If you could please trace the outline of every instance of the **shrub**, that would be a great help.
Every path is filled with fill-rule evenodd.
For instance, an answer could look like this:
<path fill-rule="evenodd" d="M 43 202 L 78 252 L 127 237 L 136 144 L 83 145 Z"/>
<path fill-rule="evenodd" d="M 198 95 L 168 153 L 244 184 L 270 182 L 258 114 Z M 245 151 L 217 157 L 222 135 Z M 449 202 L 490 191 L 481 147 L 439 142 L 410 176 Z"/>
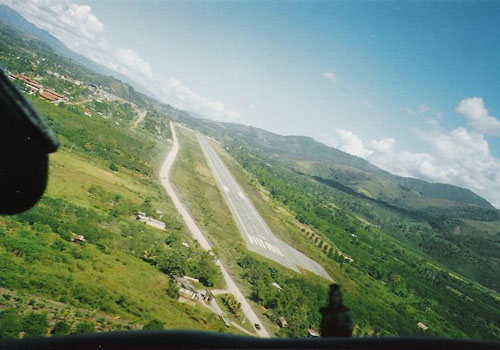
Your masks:
<path fill-rule="evenodd" d="M 7 310 L 3 311 L 0 311 L 0 339 L 18 338 L 20 331 L 22 330 L 22 326 L 20 322 L 17 314 L 12 310 Z"/>
<path fill-rule="evenodd" d="M 163 323 L 155 319 L 153 320 L 152 320 L 145 325 L 143 326 L 143 330 L 160 330 L 164 329 Z"/>
<path fill-rule="evenodd" d="M 116 172 L 117 170 L 118 172 L 118 168 L 116 164 L 112 162 L 109 164 L 109 169 Z"/>
<path fill-rule="evenodd" d="M 48 324 L 46 313 L 39 314 L 32 312 L 24 317 L 22 321 L 22 327 L 25 333 L 25 337 L 38 337 L 45 336 L 47 332 Z"/>
<path fill-rule="evenodd" d="M 62 321 L 58 321 L 54 326 L 51 332 L 52 335 L 57 336 L 69 334 L 70 328 L 68 324 L 66 322 Z"/>
<path fill-rule="evenodd" d="M 179 289 L 177 286 L 175 281 L 170 279 L 167 287 L 165 291 L 168 297 L 175 299 L 178 297 L 178 293 Z"/>
<path fill-rule="evenodd" d="M 77 324 L 73 333 L 74 334 L 90 333 L 94 333 L 95 332 L 95 328 L 93 323 L 89 322 L 82 322 Z"/>

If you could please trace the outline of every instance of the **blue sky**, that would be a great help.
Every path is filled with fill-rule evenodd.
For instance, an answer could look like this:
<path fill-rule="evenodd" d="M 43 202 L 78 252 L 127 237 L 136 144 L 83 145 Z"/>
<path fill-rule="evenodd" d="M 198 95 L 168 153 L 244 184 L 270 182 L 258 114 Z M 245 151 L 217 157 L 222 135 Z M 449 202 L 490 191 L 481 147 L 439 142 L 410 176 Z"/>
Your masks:
<path fill-rule="evenodd" d="M 411 2 L 273 1 L 129 1 L 3 0 L 36 24 L 47 29 L 72 48 L 145 84 L 165 101 L 215 119 L 252 125 L 283 134 L 309 135 L 325 143 L 366 159 L 383 168 L 398 174 L 467 187 L 484 196 L 496 205 L 500 206 L 500 98 L 500 2 L 420 1 Z M 82 31 L 81 38 L 75 37 L 74 31 Z"/>

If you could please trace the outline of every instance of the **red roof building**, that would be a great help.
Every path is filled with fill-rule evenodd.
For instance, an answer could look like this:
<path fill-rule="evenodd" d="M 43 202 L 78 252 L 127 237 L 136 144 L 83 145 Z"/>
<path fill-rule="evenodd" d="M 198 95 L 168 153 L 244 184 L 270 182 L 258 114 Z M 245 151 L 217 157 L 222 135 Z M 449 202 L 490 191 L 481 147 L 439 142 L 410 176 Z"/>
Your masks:
<path fill-rule="evenodd" d="M 62 100 L 62 99 L 59 95 L 47 90 L 44 91 L 40 93 L 40 97 L 50 102 L 58 102 Z"/>

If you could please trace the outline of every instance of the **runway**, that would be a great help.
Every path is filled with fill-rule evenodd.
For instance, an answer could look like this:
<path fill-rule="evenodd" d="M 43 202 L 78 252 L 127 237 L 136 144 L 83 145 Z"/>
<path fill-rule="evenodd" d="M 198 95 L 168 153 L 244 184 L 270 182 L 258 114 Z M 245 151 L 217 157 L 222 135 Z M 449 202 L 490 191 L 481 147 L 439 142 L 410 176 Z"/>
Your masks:
<path fill-rule="evenodd" d="M 300 272 L 299 266 L 331 281 L 333 281 L 326 271 L 316 262 L 279 239 L 274 235 L 248 198 L 214 150 L 205 136 L 197 132 L 197 138 L 206 159 L 213 173 L 219 188 L 229 207 L 248 249 L 274 261 L 295 271 Z"/>

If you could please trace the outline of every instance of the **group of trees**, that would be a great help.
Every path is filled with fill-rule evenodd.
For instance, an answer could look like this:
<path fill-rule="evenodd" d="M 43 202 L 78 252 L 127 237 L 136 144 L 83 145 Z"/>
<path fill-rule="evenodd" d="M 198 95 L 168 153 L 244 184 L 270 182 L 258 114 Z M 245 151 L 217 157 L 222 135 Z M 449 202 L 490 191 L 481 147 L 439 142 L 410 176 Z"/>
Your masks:
<path fill-rule="evenodd" d="M 143 251 L 142 259 L 155 266 L 162 272 L 169 275 L 174 275 L 181 276 L 188 275 L 198 279 L 204 286 L 211 287 L 219 285 L 222 280 L 222 276 L 219 269 L 216 265 L 214 256 L 208 252 L 203 250 L 197 245 L 187 246 L 182 244 L 183 242 L 180 234 L 172 233 L 166 237 L 164 246 L 157 245 Z"/>
<path fill-rule="evenodd" d="M 250 255 L 246 255 L 238 259 L 238 264 L 243 270 L 242 277 L 249 282 L 252 288 L 250 297 L 256 302 L 268 309 L 268 314 L 272 321 L 279 324 L 279 317 L 283 317 L 287 320 L 288 326 L 282 330 L 283 335 L 295 337 L 306 336 L 308 328 L 312 328 L 319 329 L 321 317 L 319 312 L 320 308 L 326 305 L 328 291 L 326 285 L 309 281 L 303 278 L 288 278 L 283 276 L 277 269 L 270 267 L 267 263 L 260 261 Z"/>
<path fill-rule="evenodd" d="M 62 320 L 56 321 L 50 328 L 47 313 L 41 313 L 29 312 L 23 315 L 18 313 L 18 311 L 14 309 L 6 309 L 0 312 L 0 339 L 5 339 L 18 338 L 22 333 L 24 338 L 35 337 L 41 337 L 45 336 L 50 332 L 51 335 L 57 336 L 70 334 L 91 333 L 95 331 L 94 323 L 90 322 L 81 322 L 73 324 L 70 324 Z"/>
<path fill-rule="evenodd" d="M 487 263 L 476 255 L 475 259 L 469 248 L 479 243 L 475 242 L 466 243 L 466 235 L 454 233 L 454 237 L 444 238 L 442 229 L 449 230 L 453 225 L 456 232 L 456 220 L 433 222 L 434 228 L 424 221 L 418 224 L 415 216 L 409 216 L 403 211 L 395 211 L 355 196 L 324 183 L 312 181 L 310 176 L 294 172 L 275 159 L 263 159 L 236 144 L 226 147 L 235 157 L 270 193 L 273 198 L 289 208 L 300 222 L 308 225 L 328 239 L 331 246 L 337 247 L 354 259 L 353 263 L 345 264 L 345 260 L 336 248 L 325 251 L 319 247 L 317 253 L 326 255 L 335 267 L 339 267 L 342 275 L 356 285 L 358 292 L 363 292 L 363 298 L 354 298 L 351 306 L 354 319 L 379 334 L 423 335 L 415 326 L 418 321 L 432 323 L 432 329 L 424 333 L 431 335 L 467 336 L 482 338 L 496 338 L 499 333 L 498 328 L 480 327 L 481 322 L 500 323 L 500 312 L 492 310 L 500 303 L 475 285 L 451 277 L 427 279 L 415 268 L 428 259 L 425 255 L 417 252 L 418 246 L 411 241 L 420 239 L 421 244 L 429 249 L 440 249 L 441 253 L 434 250 L 432 256 L 439 256 L 443 263 L 453 261 L 443 259 L 444 254 L 455 254 L 458 250 L 469 253 L 463 258 L 472 265 L 460 265 L 469 270 L 482 269 L 492 282 L 495 269 L 486 272 Z M 266 286 L 270 282 L 263 276 L 269 275 L 263 270 L 258 273 L 246 270 L 246 277 L 259 287 L 254 289 L 253 298 L 270 310 L 280 303 L 275 296 L 279 293 Z M 367 217 L 369 213 L 379 226 L 369 225 L 360 221 L 355 214 Z M 400 306 L 397 313 L 387 304 L 388 300 L 397 300 Z M 413 233 L 402 236 L 401 224 L 410 226 Z M 425 300 L 435 300 L 431 309 L 418 306 Z M 455 311 L 464 307 L 463 300 L 467 300 L 468 313 L 459 315 Z M 492 252 L 483 247 L 485 256 L 491 256 Z M 464 326 L 464 318 L 468 320 L 469 326 Z M 440 320 L 446 314 L 446 323 Z M 482 260 L 484 266 L 478 266 Z"/>

